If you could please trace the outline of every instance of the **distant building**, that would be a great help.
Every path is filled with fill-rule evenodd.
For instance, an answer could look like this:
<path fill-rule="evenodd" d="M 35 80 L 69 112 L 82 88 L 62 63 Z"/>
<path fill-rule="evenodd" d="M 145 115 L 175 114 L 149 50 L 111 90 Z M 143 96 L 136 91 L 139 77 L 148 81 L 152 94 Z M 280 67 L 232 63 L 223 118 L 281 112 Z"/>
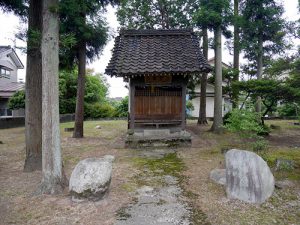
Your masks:
<path fill-rule="evenodd" d="M 206 94 L 206 114 L 207 118 L 213 118 L 214 116 L 214 85 L 209 83 L 207 83 Z M 193 93 L 194 98 L 191 100 L 194 107 L 194 110 L 190 111 L 189 115 L 193 117 L 199 117 L 200 101 L 201 92 L 200 91 L 200 83 L 198 86 L 197 84 Z M 222 103 L 222 109 L 223 107 L 222 116 L 223 116 L 229 111 L 232 109 L 232 104 L 231 100 L 228 95 L 223 94 Z M 215 59 L 211 57 L 208 61 L 208 63 L 212 66 L 216 65 L 215 64 Z M 230 68 L 230 66 L 222 61 L 222 67 L 225 68 Z M 225 82 L 223 82 L 222 86 L 226 86 L 228 84 Z M 213 75 L 209 72 L 208 77 L 210 77 Z M 191 91 L 188 92 L 191 93 Z"/>
<path fill-rule="evenodd" d="M 16 92 L 25 88 L 25 84 L 18 82 L 18 69 L 25 69 L 21 61 L 14 50 L 14 49 L 9 46 L 0 46 L 0 117 L 13 117 L 24 116 L 24 109 L 16 110 L 12 110 L 8 109 L 8 102 L 10 97 Z"/>

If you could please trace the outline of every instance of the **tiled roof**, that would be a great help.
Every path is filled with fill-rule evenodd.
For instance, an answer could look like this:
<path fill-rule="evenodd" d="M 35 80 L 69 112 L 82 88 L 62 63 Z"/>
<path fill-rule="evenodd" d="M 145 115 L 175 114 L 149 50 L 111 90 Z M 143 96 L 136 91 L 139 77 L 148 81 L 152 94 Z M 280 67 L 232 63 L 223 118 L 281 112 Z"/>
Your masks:
<path fill-rule="evenodd" d="M 105 73 L 112 76 L 127 76 L 139 74 L 155 74 L 164 73 L 187 74 L 192 74 L 202 72 L 208 72 L 212 69 L 204 57 L 200 49 L 199 42 L 192 29 L 179 29 L 177 30 L 121 30 L 120 35 L 116 37 L 112 57 L 106 69 Z"/>
<path fill-rule="evenodd" d="M 20 90 L 23 90 L 25 88 L 25 84 L 23 83 L 16 82 L 12 82 L 10 83 L 0 84 L 0 97 L 5 97 L 3 98 L 10 97 L 16 92 Z"/>
<path fill-rule="evenodd" d="M 9 46 L 0 46 L 0 53 L 8 50 L 12 48 Z"/>

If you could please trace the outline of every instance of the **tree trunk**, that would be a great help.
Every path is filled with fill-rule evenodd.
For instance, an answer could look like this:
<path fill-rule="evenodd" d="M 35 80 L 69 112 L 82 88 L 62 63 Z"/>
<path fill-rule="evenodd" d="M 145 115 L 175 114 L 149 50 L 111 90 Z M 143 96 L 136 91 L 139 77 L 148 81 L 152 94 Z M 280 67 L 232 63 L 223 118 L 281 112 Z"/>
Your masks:
<path fill-rule="evenodd" d="M 221 37 L 221 26 L 218 26 L 215 30 L 214 34 L 215 42 L 215 73 L 214 102 L 214 119 L 213 124 L 211 130 L 217 133 L 218 133 L 222 131 L 223 120 L 222 117 L 222 60 Z"/>
<path fill-rule="evenodd" d="M 206 98 L 207 80 L 207 73 L 203 73 L 201 78 L 200 97 L 199 116 L 197 124 L 199 125 L 203 124 L 205 125 L 209 123 L 207 123 L 206 112 Z M 204 28 L 203 31 L 203 54 L 206 60 L 208 59 L 208 39 L 207 28 Z"/>
<path fill-rule="evenodd" d="M 60 144 L 59 109 L 58 86 L 58 73 L 59 59 L 58 55 L 59 45 L 59 25 L 58 14 L 54 11 L 58 6 L 58 0 L 43 0 L 43 21 L 42 44 L 42 117 L 43 115 L 42 125 L 42 183 L 40 187 L 39 192 L 43 194 L 57 194 L 62 192 L 64 186 L 61 151 Z"/>
<path fill-rule="evenodd" d="M 79 44 L 78 49 L 78 72 L 77 93 L 76 105 L 75 118 L 75 125 L 73 134 L 73 138 L 83 138 L 83 131 L 84 111 L 84 103 L 85 83 L 86 63 L 86 45 L 85 41 L 81 41 Z"/>
<path fill-rule="evenodd" d="M 32 33 L 35 32 L 39 33 L 41 36 L 42 28 L 42 2 L 39 0 L 30 0 L 29 4 L 28 27 L 27 55 L 26 78 L 26 86 L 25 90 L 26 94 L 25 105 L 25 133 L 26 153 L 26 157 L 24 167 L 24 172 L 30 172 L 42 169 L 42 66 L 41 45 L 40 47 L 41 40 L 32 40 L 37 37 L 33 37 Z"/>
<path fill-rule="evenodd" d="M 233 63 L 233 67 L 236 73 L 234 78 L 233 81 L 239 81 L 239 55 L 240 51 L 239 46 L 239 28 L 237 23 L 235 20 L 234 29 L 234 50 Z M 234 90 L 232 94 L 233 108 L 238 108 L 239 92 L 235 90 Z M 237 18 L 239 14 L 239 0 L 234 0 L 234 14 L 235 18 Z"/>
<path fill-rule="evenodd" d="M 258 80 L 262 79 L 263 62 L 263 44 L 262 35 L 260 35 L 259 38 L 258 42 L 258 46 L 257 63 L 257 78 Z M 257 113 L 261 113 L 261 97 L 257 97 L 255 108 Z"/>

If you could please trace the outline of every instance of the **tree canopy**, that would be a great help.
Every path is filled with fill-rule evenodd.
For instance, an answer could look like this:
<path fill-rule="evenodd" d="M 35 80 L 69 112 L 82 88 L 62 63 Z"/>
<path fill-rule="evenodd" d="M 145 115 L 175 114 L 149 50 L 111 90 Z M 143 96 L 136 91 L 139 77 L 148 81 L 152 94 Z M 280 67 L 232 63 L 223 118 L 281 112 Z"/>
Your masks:
<path fill-rule="evenodd" d="M 163 29 L 178 28 L 185 28 L 191 26 L 190 20 L 195 1 L 191 0 L 186 1 L 184 0 L 176 0 L 172 1 L 166 0 L 157 0 L 159 1 L 149 0 L 144 1 L 142 0 L 121 0 L 120 5 L 117 12 L 117 16 L 118 20 L 123 27 L 134 29 L 148 29 L 159 28 Z"/>

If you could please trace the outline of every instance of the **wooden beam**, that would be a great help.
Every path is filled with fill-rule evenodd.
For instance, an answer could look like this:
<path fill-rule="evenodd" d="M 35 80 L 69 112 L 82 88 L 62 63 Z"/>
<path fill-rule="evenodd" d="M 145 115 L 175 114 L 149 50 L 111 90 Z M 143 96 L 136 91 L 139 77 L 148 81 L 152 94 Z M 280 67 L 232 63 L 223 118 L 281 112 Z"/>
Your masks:
<path fill-rule="evenodd" d="M 182 130 L 185 130 L 186 124 L 186 83 L 184 83 L 186 82 L 182 83 L 182 117 L 181 126 Z"/>
<path fill-rule="evenodd" d="M 135 85 L 131 77 L 130 82 L 130 125 L 130 129 L 134 129 L 135 113 L 134 106 L 135 108 Z"/>

